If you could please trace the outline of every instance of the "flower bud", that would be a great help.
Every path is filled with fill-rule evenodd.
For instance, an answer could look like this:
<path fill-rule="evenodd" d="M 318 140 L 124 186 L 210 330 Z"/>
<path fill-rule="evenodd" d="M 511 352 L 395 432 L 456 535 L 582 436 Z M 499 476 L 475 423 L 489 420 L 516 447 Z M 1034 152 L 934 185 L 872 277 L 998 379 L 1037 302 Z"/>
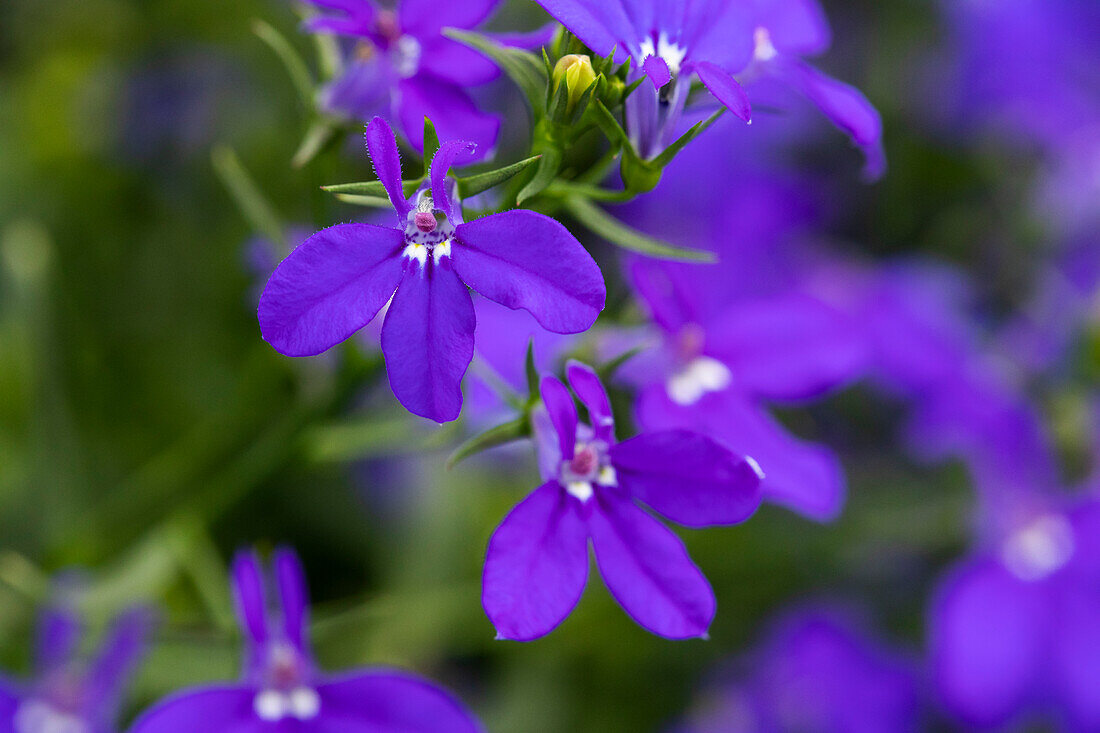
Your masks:
<path fill-rule="evenodd" d="M 554 92 L 564 80 L 568 97 L 567 104 L 569 111 L 575 106 L 584 92 L 596 78 L 596 74 L 588 55 L 570 54 L 559 59 L 553 70 L 552 78 Z"/>

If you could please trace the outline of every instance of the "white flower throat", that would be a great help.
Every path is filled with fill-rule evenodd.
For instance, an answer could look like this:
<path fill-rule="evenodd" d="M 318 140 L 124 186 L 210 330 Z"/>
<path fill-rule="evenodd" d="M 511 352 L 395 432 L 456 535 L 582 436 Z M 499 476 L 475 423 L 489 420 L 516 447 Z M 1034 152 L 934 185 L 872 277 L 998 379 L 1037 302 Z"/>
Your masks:
<path fill-rule="evenodd" d="M 645 38 L 640 44 L 639 63 L 644 61 L 648 56 L 655 56 L 661 59 L 666 63 L 673 78 L 679 75 L 686 53 L 686 49 L 670 41 L 666 32 L 659 32 L 655 42 L 653 36 Z"/>
<path fill-rule="evenodd" d="M 430 193 L 425 190 L 420 193 L 416 208 L 408 214 L 405 231 L 406 246 L 403 252 L 405 258 L 418 261 L 422 269 L 425 265 L 430 254 L 437 266 L 443 257 L 450 257 L 454 227 L 443 212 L 436 210 Z"/>
<path fill-rule="evenodd" d="M 607 444 L 602 441 L 593 441 L 590 443 L 578 442 L 575 447 L 573 458 L 562 461 L 559 474 L 560 483 L 568 493 L 584 503 L 591 499 L 595 492 L 594 486 L 618 486 L 615 470 L 610 464 Z"/>
<path fill-rule="evenodd" d="M 306 721 L 314 718 L 320 713 L 321 701 L 317 692 L 306 680 L 306 665 L 299 652 L 285 642 L 278 642 L 270 647 L 264 670 L 263 686 L 253 699 L 253 710 L 262 721 L 275 722 L 287 719 Z"/>

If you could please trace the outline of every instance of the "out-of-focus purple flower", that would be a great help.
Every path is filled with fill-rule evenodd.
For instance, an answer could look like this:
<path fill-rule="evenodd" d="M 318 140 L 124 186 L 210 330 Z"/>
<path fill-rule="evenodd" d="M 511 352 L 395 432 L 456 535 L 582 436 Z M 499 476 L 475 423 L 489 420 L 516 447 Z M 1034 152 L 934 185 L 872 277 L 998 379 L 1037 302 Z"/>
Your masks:
<path fill-rule="evenodd" d="M 755 0 L 737 3 L 714 0 L 674 3 L 651 0 L 538 0 L 542 6 L 597 53 L 605 56 L 617 48 L 619 58 L 633 57 L 636 75 L 645 74 L 652 83 L 627 99 L 627 120 L 634 145 L 645 158 L 657 155 L 673 140 L 695 76 L 721 104 L 746 121 L 750 116 L 750 101 L 742 85 L 764 78 L 777 80 L 805 95 L 866 153 L 868 175 L 879 176 L 886 166 L 881 144 L 881 121 L 877 112 L 858 90 L 823 74 L 802 59 L 824 51 L 831 44 L 830 32 L 822 10 L 814 0 Z"/>
<path fill-rule="evenodd" d="M 786 614 L 773 627 L 764 643 L 739 666 L 745 670 L 742 677 L 706 696 L 701 712 L 678 733 L 787 733 L 793 730 L 808 733 L 903 733 L 919 730 L 919 697 L 914 664 L 902 654 L 873 638 L 851 615 L 834 608 L 807 608 Z"/>
<path fill-rule="evenodd" d="M 397 225 L 343 224 L 323 229 L 301 245 L 277 267 L 260 300 L 258 313 L 262 336 L 278 351 L 289 356 L 307 356 L 323 352 L 365 326 L 389 302 L 381 337 L 391 386 L 399 401 L 411 412 L 443 423 L 459 416 L 462 402 L 460 382 L 473 356 L 475 315 L 468 287 L 503 306 L 528 310 L 547 331 L 576 334 L 589 328 L 603 309 L 606 293 L 601 271 L 584 247 L 556 220 L 527 210 L 510 210 L 465 223 L 448 170 L 470 144 L 451 141 L 444 144 L 431 163 L 431 183 L 407 201 L 402 194 L 400 163 L 393 133 L 385 121 L 376 117 L 367 128 L 367 143 L 374 165 L 396 211 Z"/>
<path fill-rule="evenodd" d="M 41 616 L 37 648 L 37 678 L 29 684 L 18 684 L 0 680 L 0 730 L 15 733 L 111 733 L 117 730 L 116 719 L 124 685 L 145 648 L 145 641 L 150 625 L 150 614 L 144 610 L 134 610 L 119 617 L 95 656 L 86 665 L 76 659 L 80 633 L 78 618 L 67 608 L 59 607 L 47 611 Z"/>
<path fill-rule="evenodd" d="M 317 733 L 333 731 L 408 731 L 412 733 L 475 733 L 482 729 L 472 716 L 447 692 L 416 676 L 392 670 L 361 670 L 328 677 L 315 668 L 307 637 L 308 600 L 304 574 L 295 553 L 284 549 L 274 553 L 273 574 L 278 593 L 278 607 L 271 606 L 260 563 L 255 553 L 241 552 L 233 563 L 233 580 L 238 615 L 247 639 L 244 682 L 195 689 L 174 695 L 143 714 L 135 723 L 131 733 L 191 733 L 197 730 Z"/>
<path fill-rule="evenodd" d="M 613 596 L 639 624 L 656 634 L 675 639 L 705 636 L 717 606 L 709 583 L 689 557 L 682 542 L 639 504 L 679 524 L 696 527 L 737 523 L 749 517 L 759 504 L 759 468 L 751 458 L 740 458 L 706 436 L 677 430 L 642 434 L 617 444 L 609 398 L 593 369 L 573 361 L 567 368 L 568 381 L 590 415 L 591 425 L 580 424 L 572 394 L 557 378 L 545 377 L 540 385 L 545 409 L 535 413 L 536 443 L 544 482 L 504 519 L 490 540 L 483 577 L 483 607 L 502 638 L 525 641 L 541 637 L 558 626 L 577 604 L 586 584 L 589 566 L 588 544 L 591 540 L 602 576 Z"/>
<path fill-rule="evenodd" d="M 473 141 L 484 156 L 491 151 L 499 133 L 500 118 L 480 111 L 466 90 L 494 79 L 498 73 L 496 66 L 484 56 L 466 46 L 441 35 L 444 27 L 470 29 L 482 23 L 496 7 L 500 0 L 400 0 L 394 9 L 382 8 L 370 0 L 308 0 L 314 5 L 329 12 L 306 21 L 305 26 L 309 31 L 332 33 L 356 39 L 343 73 L 322 92 L 323 106 L 367 120 L 381 113 L 397 120 L 406 141 L 420 151 L 424 117 L 432 119 L 442 139 Z"/>

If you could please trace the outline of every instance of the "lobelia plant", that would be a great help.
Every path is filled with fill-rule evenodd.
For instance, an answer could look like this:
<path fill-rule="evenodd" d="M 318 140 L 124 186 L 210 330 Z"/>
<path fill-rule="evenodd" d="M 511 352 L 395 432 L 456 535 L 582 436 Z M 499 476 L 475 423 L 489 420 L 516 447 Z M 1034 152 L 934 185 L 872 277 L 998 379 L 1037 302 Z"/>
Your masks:
<path fill-rule="evenodd" d="M 489 541 L 483 576 L 483 606 L 501 638 L 527 642 L 549 633 L 567 617 L 581 597 L 588 577 L 588 545 L 591 540 L 602 576 L 613 596 L 640 625 L 671 640 L 705 636 L 717 604 L 708 582 L 689 557 L 682 542 L 640 505 L 690 528 L 730 524 L 746 520 L 759 505 L 761 471 L 751 457 L 742 458 L 703 435 L 677 430 L 648 433 L 617 443 L 609 398 L 594 370 L 575 361 L 567 366 L 568 381 L 590 415 L 591 425 L 581 424 L 571 393 L 555 376 L 543 377 L 540 388 L 544 406 L 533 417 L 540 468 L 546 482 L 519 504 L 503 521 Z"/>
<path fill-rule="evenodd" d="M 376 731 L 407 731 L 411 733 L 477 733 L 482 728 L 457 700 L 441 689 L 415 675 L 393 670 L 359 670 L 334 676 L 324 675 L 316 668 L 307 639 L 308 600 L 304 574 L 298 558 L 290 549 L 279 549 L 273 557 L 273 574 L 278 593 L 278 607 L 270 605 L 260 561 L 254 552 L 240 552 L 232 565 L 233 586 L 240 625 L 246 636 L 246 662 L 243 682 L 183 691 L 147 710 L 134 724 L 130 733 L 191 733 L 199 730 L 316 733 L 366 733 Z"/>

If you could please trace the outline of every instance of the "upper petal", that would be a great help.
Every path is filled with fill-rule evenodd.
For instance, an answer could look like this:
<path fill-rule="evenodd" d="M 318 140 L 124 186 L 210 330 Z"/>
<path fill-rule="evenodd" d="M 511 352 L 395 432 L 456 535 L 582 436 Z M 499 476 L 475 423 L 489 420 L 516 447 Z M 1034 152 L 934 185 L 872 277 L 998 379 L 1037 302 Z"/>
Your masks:
<path fill-rule="evenodd" d="M 982 558 L 955 569 L 937 593 L 931 615 L 931 655 L 936 685 L 947 706 L 971 725 L 994 726 L 1007 723 L 1037 691 L 1045 649 L 1044 636 L 1051 621 L 1042 596 L 1042 584 L 1030 583 L 1013 576 L 997 561 Z"/>
<path fill-rule="evenodd" d="M 620 484 L 641 501 L 666 517 L 681 524 L 698 527 L 717 524 L 731 524 L 745 520 L 755 511 L 761 501 L 760 476 L 755 465 L 735 455 L 725 447 L 702 435 L 681 429 L 642 434 L 613 446 L 610 453 Z"/>
<path fill-rule="evenodd" d="M 80 620 L 72 609 L 62 604 L 54 607 L 47 607 L 38 618 L 35 665 L 39 673 L 46 673 L 68 663 L 79 643 L 80 629 Z"/>
<path fill-rule="evenodd" d="M 513 210 L 495 214 L 457 226 L 453 265 L 464 282 L 482 295 L 510 308 L 523 308 L 529 311 L 545 329 L 559 333 L 576 333 L 589 329 L 605 305 L 606 291 L 602 273 L 588 252 L 564 226 L 549 217 L 526 210 Z"/>
<path fill-rule="evenodd" d="M 540 380 L 540 393 L 550 419 L 557 434 L 559 447 L 562 460 L 568 460 L 574 457 L 578 418 L 576 407 L 568 388 L 552 375 L 547 375 Z"/>
<path fill-rule="evenodd" d="M 474 155 L 476 148 L 476 144 L 455 140 L 448 140 L 443 142 L 432 158 L 430 170 L 431 190 L 435 207 L 443 211 L 450 220 L 455 221 L 450 193 L 446 185 L 447 175 L 450 169 L 457 161 L 470 159 Z"/>
<path fill-rule="evenodd" d="M 399 82 L 396 103 L 397 113 L 407 141 L 415 149 L 422 152 L 422 134 L 424 117 L 431 118 L 441 140 L 463 140 L 475 143 L 479 157 L 485 157 L 493 151 L 500 129 L 500 118 L 481 111 L 462 87 L 450 81 L 425 72 Z"/>
<path fill-rule="evenodd" d="M 593 367 L 571 359 L 566 368 L 567 378 L 571 387 L 588 411 L 590 420 L 596 438 L 610 444 L 614 441 L 614 418 L 608 394 Z"/>
<path fill-rule="evenodd" d="M 868 357 L 866 339 L 850 318 L 814 299 L 796 295 L 765 298 L 737 305 L 724 316 L 712 320 L 706 331 L 704 352 L 719 359 L 729 367 L 738 385 L 747 392 L 764 399 L 793 400 L 812 398 L 859 375 L 866 366 Z"/>
<path fill-rule="evenodd" d="M 597 2 L 582 0 L 537 0 L 542 7 L 598 55 L 605 56 L 618 46 L 616 61 L 622 61 L 638 42 L 636 31 L 627 16 L 619 0 L 601 0 Z"/>
<path fill-rule="evenodd" d="M 403 32 L 423 38 L 438 34 L 442 27 L 451 27 L 469 29 L 483 22 L 496 8 L 501 0 L 463 0 L 459 2 L 441 2 L 437 0 L 401 0 L 398 6 L 400 24 Z"/>
<path fill-rule="evenodd" d="M 396 670 L 349 673 L 317 687 L 321 703 L 318 719 L 325 733 L 377 733 L 384 731 L 400 731 L 404 733 L 477 733 L 483 729 L 465 707 L 447 691 L 425 679 Z"/>
<path fill-rule="evenodd" d="M 730 110 L 734 115 L 743 120 L 749 121 L 751 116 L 751 106 L 748 96 L 742 87 L 727 70 L 707 61 L 700 61 L 695 64 L 694 68 L 701 81 L 720 103 Z"/>
<path fill-rule="evenodd" d="M 269 280 L 261 297 L 258 312 L 262 336 L 278 351 L 288 356 L 310 356 L 324 351 L 347 338 L 367 324 L 390 298 L 401 277 L 401 251 L 404 245 L 404 234 L 395 229 L 367 224 L 341 224 L 321 230 L 297 247 L 278 267 Z"/>
<path fill-rule="evenodd" d="M 411 260 L 389 308 L 383 326 L 381 340 L 391 387 L 396 397 L 411 412 L 441 423 L 458 418 L 462 404 L 461 381 L 472 358 L 474 345 L 475 316 L 469 292 L 443 258 L 437 266 L 429 256 L 424 267 Z"/>
<path fill-rule="evenodd" d="M 129 733 L 193 733 L 197 731 L 216 731 L 220 733 L 260 733 L 271 728 L 270 724 L 260 720 L 254 711 L 255 690 L 242 686 L 213 687 L 181 692 L 162 701 L 142 714 L 130 728 Z"/>
<path fill-rule="evenodd" d="M 424 46 L 420 59 L 420 69 L 442 79 L 450 81 L 461 86 L 471 86 L 486 83 L 499 76 L 499 69 L 493 62 L 479 52 L 456 41 L 443 37 L 439 37 Z"/>
<path fill-rule="evenodd" d="M 483 575 L 483 607 L 501 637 L 519 641 L 533 640 L 550 632 L 566 618 L 578 602 L 586 583 L 588 571 L 587 532 L 574 501 L 556 481 L 549 481 L 536 490 L 510 512 L 490 539 Z"/>
<path fill-rule="evenodd" d="M 1095 589 L 1064 585 L 1060 588 L 1062 595 L 1054 637 L 1054 664 L 1060 700 L 1072 725 L 1071 730 L 1085 731 L 1100 730 L 1100 596 Z"/>
<path fill-rule="evenodd" d="M 116 619 L 88 669 L 87 680 L 89 697 L 99 702 L 103 709 L 110 709 L 118 699 L 128 678 L 147 649 L 147 638 L 153 623 L 152 614 L 148 609 L 138 608 L 124 613 Z"/>
<path fill-rule="evenodd" d="M 308 623 L 308 591 L 305 574 L 299 558 L 291 548 L 281 547 L 276 550 L 273 560 L 276 580 L 282 612 L 283 631 L 287 639 L 299 649 L 304 651 L 307 641 L 304 633 Z"/>
<path fill-rule="evenodd" d="M 253 549 L 240 550 L 233 559 L 231 570 L 231 583 L 237 616 L 241 627 L 256 645 L 262 644 L 268 637 L 266 603 L 262 575 L 258 557 Z"/>
<path fill-rule="evenodd" d="M 672 639 L 683 639 L 705 635 L 715 614 L 716 600 L 707 580 L 691 560 L 682 542 L 667 528 L 629 500 L 598 495 L 599 506 L 587 518 L 598 566 L 610 592 L 635 621 L 654 633 Z"/>
<path fill-rule="evenodd" d="M 403 226 L 411 208 L 404 195 L 402 185 L 402 172 L 395 134 L 386 120 L 376 116 L 368 124 L 365 137 L 372 163 L 379 180 L 384 186 L 397 214 L 399 225 Z M 406 134 L 411 138 L 415 137 L 406 127 Z"/>

